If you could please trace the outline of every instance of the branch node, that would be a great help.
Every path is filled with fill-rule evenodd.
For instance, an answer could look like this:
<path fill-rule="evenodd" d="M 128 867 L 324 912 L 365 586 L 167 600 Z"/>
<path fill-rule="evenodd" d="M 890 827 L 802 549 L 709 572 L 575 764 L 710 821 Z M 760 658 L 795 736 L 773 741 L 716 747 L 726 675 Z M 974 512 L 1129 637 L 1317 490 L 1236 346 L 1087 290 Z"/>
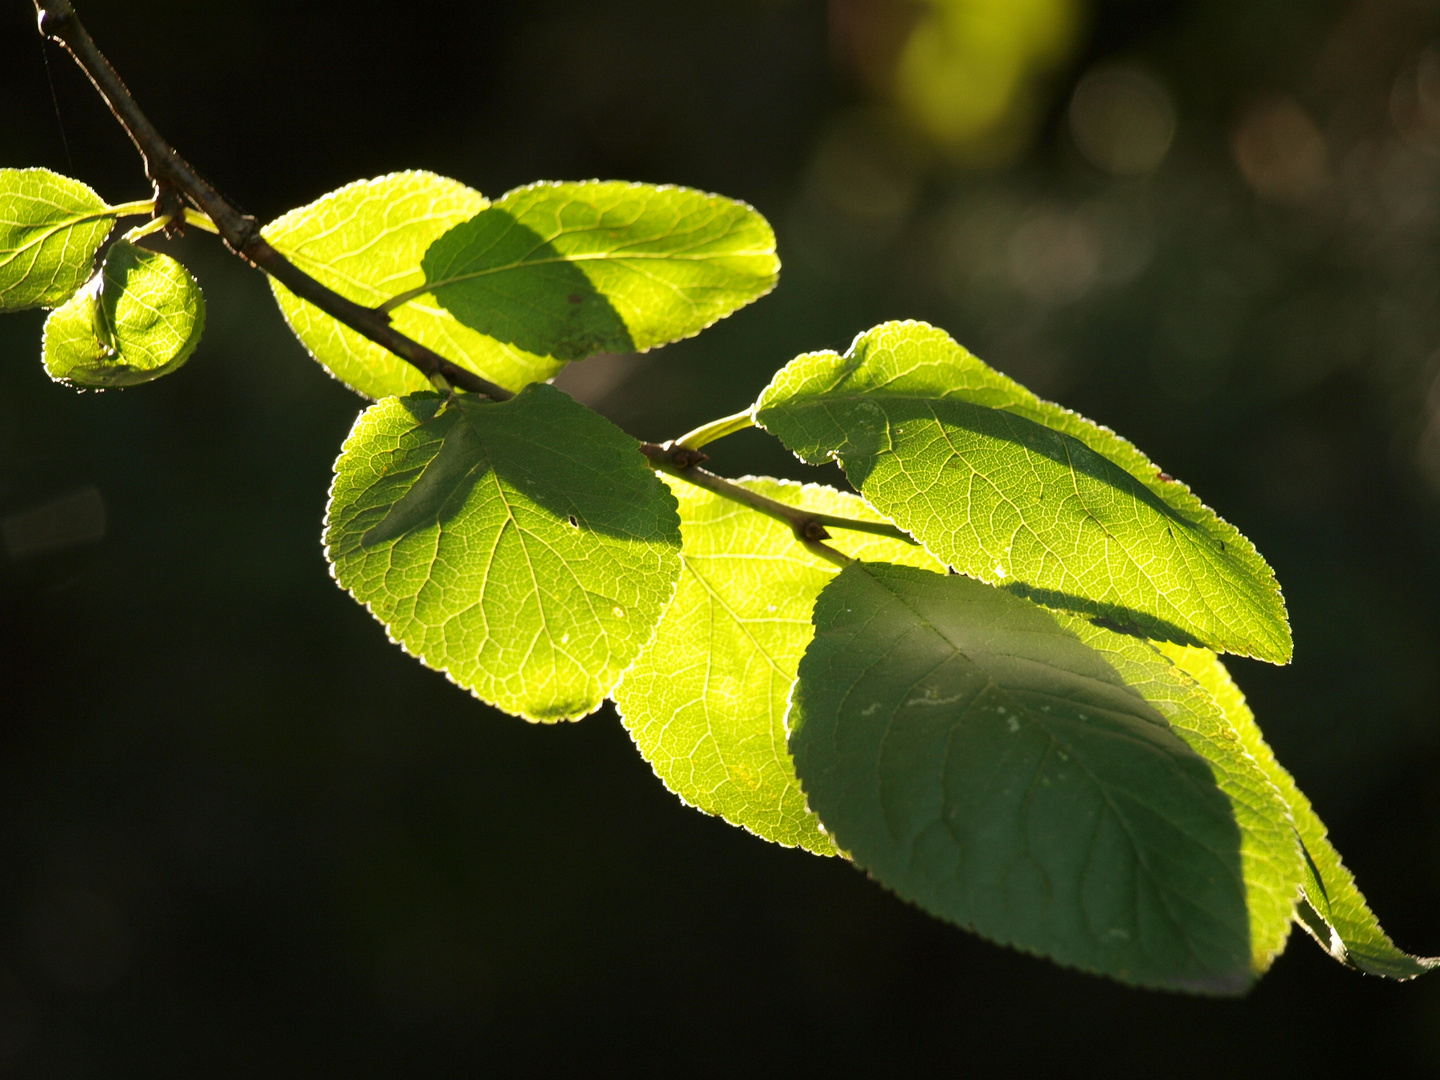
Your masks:
<path fill-rule="evenodd" d="M 184 235 L 186 202 L 178 186 L 167 180 L 152 176 L 152 181 L 155 199 L 153 218 L 158 219 L 164 217 L 169 219 L 164 228 L 164 235 L 168 238 Z"/>
<path fill-rule="evenodd" d="M 42 36 L 48 39 L 60 40 L 59 31 L 72 19 L 74 12 L 69 0 L 37 0 L 37 12 L 39 29 Z"/>
<path fill-rule="evenodd" d="M 797 524 L 796 532 L 801 540 L 819 541 L 829 539 L 831 535 L 820 522 L 813 519 L 809 519 Z"/>
<path fill-rule="evenodd" d="M 701 451 L 683 447 L 673 451 L 670 455 L 671 462 L 678 468 L 683 469 L 701 464 L 709 460 L 709 456 Z"/>

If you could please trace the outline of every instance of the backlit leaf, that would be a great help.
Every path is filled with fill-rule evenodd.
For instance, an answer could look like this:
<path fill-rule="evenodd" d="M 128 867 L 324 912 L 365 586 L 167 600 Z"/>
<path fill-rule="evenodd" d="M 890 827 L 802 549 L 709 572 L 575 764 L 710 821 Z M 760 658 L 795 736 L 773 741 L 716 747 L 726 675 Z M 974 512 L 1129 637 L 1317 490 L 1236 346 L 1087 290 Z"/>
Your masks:
<path fill-rule="evenodd" d="M 838 569 L 798 543 L 788 525 L 680 480 L 666 478 L 679 503 L 684 565 L 677 591 L 652 640 L 612 695 L 627 729 L 664 784 L 688 804 L 781 844 L 833 855 L 834 846 L 806 808 L 786 743 L 784 717 L 799 660 L 814 633 L 810 617 L 816 596 Z M 825 514 L 882 521 L 860 498 L 827 487 L 749 477 L 738 483 L 771 499 Z M 852 557 L 891 561 L 943 570 L 922 548 L 898 540 L 835 528 L 830 544 Z"/>
<path fill-rule="evenodd" d="M 92 276 L 94 256 L 115 223 L 104 202 L 90 187 L 78 181 L 41 168 L 0 169 L 0 311 L 58 305 L 73 295 Z"/>
<path fill-rule="evenodd" d="M 205 320 L 205 302 L 198 284 L 182 264 L 165 254 L 154 252 L 122 240 L 110 246 L 100 273 L 77 294 L 50 314 L 45 325 L 43 356 L 46 370 L 54 380 L 92 388 L 124 387 L 147 382 L 178 369 L 192 355 L 202 336 Z"/>
<path fill-rule="evenodd" d="M 651 636 L 680 574 L 680 536 L 674 498 L 649 469 L 632 438 L 561 392 L 542 383 L 501 404 L 460 395 L 446 405 L 433 393 L 386 399 L 361 414 L 337 462 L 325 538 L 337 581 L 368 607 L 405 649 L 489 703 L 535 721 L 576 719 L 596 709 Z"/>
<path fill-rule="evenodd" d="M 492 206 L 481 194 L 433 174 L 411 172 L 349 185 L 268 225 L 263 233 L 275 247 L 325 284 L 355 302 L 387 308 L 396 329 L 509 390 L 548 378 L 569 362 L 600 352 L 639 351 L 693 334 L 773 288 L 777 268 L 772 230 L 760 215 L 743 203 L 682 188 L 612 182 L 542 183 L 513 190 Z M 350 386 L 372 397 L 421 389 L 425 380 L 402 362 L 274 284 L 275 294 L 289 322 L 316 358 Z"/>
<path fill-rule="evenodd" d="M 1249 752 L 1287 801 L 1307 855 L 1305 897 L 1297 917 L 1303 927 L 1335 958 L 1368 974 L 1406 980 L 1440 966 L 1440 958 L 1415 957 L 1401 951 L 1385 933 L 1327 835 L 1327 829 L 1289 773 L 1280 765 L 1262 736 L 1245 699 L 1216 655 L 1207 649 L 1162 645 L 1157 647 L 1213 695 Z"/>
<path fill-rule="evenodd" d="M 424 281 L 421 261 L 428 246 L 446 231 L 489 207 L 489 199 L 459 183 L 427 172 L 411 171 L 349 184 L 271 222 L 261 231 L 266 240 L 304 271 L 348 299 L 371 307 Z M 377 399 L 431 388 L 425 378 L 409 364 L 303 301 L 271 278 L 272 291 L 289 325 L 313 356 L 336 377 L 365 396 Z M 476 368 L 470 358 L 477 347 L 473 334 L 453 320 L 414 318 L 412 312 L 396 313 L 393 324 L 403 332 L 459 364 L 515 389 L 526 381 L 523 372 L 507 369 L 498 359 L 489 372 Z"/>
<path fill-rule="evenodd" d="M 772 289 L 778 270 L 774 237 L 766 220 L 745 203 L 685 188 L 618 182 L 589 181 L 577 183 L 538 183 L 510 191 L 488 210 L 439 238 L 424 256 L 425 291 L 400 306 L 448 315 L 490 339 L 494 348 L 523 357 L 537 378 L 548 376 L 564 364 L 596 353 L 641 351 L 694 334 Z"/>
<path fill-rule="evenodd" d="M 854 563 L 826 586 L 815 607 L 816 636 L 801 662 L 789 720 L 798 776 L 810 804 L 838 845 L 883 884 L 927 910 L 986 937 L 1138 985 L 1223 994 L 1242 992 L 1284 946 L 1303 870 L 1286 807 L 1208 694 L 1146 643 L 968 579 L 873 563 Z"/>
<path fill-rule="evenodd" d="M 837 459 L 866 499 L 956 569 L 1052 607 L 1087 614 L 1146 636 L 1286 662 L 1293 649 L 1282 600 L 1271 570 L 1242 535 L 1111 431 L 1037 397 L 985 365 L 941 331 L 922 323 L 887 323 L 859 336 L 844 357 L 830 351 L 799 356 L 779 372 L 756 405 L 756 420 L 807 462 Z"/>

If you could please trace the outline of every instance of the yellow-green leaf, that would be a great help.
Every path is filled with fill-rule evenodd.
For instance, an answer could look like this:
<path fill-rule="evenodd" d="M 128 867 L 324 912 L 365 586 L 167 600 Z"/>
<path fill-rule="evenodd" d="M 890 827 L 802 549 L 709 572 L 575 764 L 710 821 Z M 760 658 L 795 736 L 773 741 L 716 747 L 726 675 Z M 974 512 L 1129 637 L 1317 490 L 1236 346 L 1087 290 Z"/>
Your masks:
<path fill-rule="evenodd" d="M 121 240 L 108 250 L 100 273 L 76 295 L 51 313 L 46 322 L 42 352 L 46 370 L 55 381 L 91 388 L 125 387 L 147 382 L 179 369 L 192 355 L 202 336 L 206 312 L 203 293 L 184 265 L 166 255 Z"/>
<path fill-rule="evenodd" d="M 837 460 L 866 499 L 957 570 L 1055 608 L 1085 614 L 1148 637 L 1207 646 L 1277 662 L 1288 662 L 1293 644 L 1275 575 L 1246 538 L 1113 432 L 1046 401 L 986 366 L 942 331 L 917 321 L 882 324 L 858 337 L 844 356 L 829 351 L 799 356 L 778 373 L 755 406 L 756 420 L 809 463 Z"/>
<path fill-rule="evenodd" d="M 1401 980 L 1413 978 L 1440 965 L 1440 958 L 1415 957 L 1400 950 L 1384 931 L 1330 840 L 1325 826 L 1288 771 L 1282 767 L 1264 740 L 1244 697 L 1217 656 L 1207 649 L 1162 644 L 1158 647 L 1217 700 L 1247 750 L 1286 799 L 1306 854 L 1305 901 L 1300 907 L 1297 920 L 1328 953 L 1366 973 Z"/>
<path fill-rule="evenodd" d="M 835 847 L 805 805 L 786 743 L 784 717 L 799 660 L 814 633 L 810 618 L 816 596 L 838 569 L 800 545 L 788 525 L 683 481 L 665 477 L 678 502 L 684 544 L 680 585 L 653 638 L 612 695 L 627 729 L 664 784 L 688 804 L 777 843 L 832 855 Z M 773 500 L 821 513 L 873 521 L 884 520 L 857 497 L 828 487 L 748 477 L 738 483 Z M 834 528 L 830 544 L 851 557 L 893 561 L 944 571 L 921 547 L 893 539 Z"/>
<path fill-rule="evenodd" d="M 0 169 L 0 310 L 15 310 L 39 306 L 52 307 L 71 297 L 92 276 L 94 255 L 112 228 L 115 219 L 100 196 L 83 183 L 42 168 Z"/>

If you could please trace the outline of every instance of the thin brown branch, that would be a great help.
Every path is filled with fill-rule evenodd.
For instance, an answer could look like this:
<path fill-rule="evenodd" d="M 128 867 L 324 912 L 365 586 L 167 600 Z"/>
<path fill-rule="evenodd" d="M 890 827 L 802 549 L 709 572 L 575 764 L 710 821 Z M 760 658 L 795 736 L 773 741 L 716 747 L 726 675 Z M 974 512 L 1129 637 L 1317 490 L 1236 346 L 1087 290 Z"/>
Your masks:
<path fill-rule="evenodd" d="M 787 524 L 798 540 L 814 553 L 843 566 L 851 559 L 821 542 L 831 538 L 828 528 L 865 532 L 915 544 L 916 540 L 892 523 L 868 521 L 814 512 L 776 501 L 699 467 L 708 456 L 694 449 L 645 442 L 640 451 L 657 469 Z"/>
<path fill-rule="evenodd" d="M 301 270 L 262 238 L 257 220 L 234 207 L 178 153 L 163 138 L 141 110 L 114 69 L 89 36 L 69 0 L 35 0 L 41 34 L 65 47 L 95 86 L 143 157 L 148 175 L 155 187 L 157 216 L 167 214 L 182 223 L 186 200 L 209 217 L 231 250 L 328 315 L 405 360 L 434 384 L 451 386 L 501 400 L 514 396 L 508 391 L 455 364 L 393 328 L 384 312 L 350 301 Z"/>

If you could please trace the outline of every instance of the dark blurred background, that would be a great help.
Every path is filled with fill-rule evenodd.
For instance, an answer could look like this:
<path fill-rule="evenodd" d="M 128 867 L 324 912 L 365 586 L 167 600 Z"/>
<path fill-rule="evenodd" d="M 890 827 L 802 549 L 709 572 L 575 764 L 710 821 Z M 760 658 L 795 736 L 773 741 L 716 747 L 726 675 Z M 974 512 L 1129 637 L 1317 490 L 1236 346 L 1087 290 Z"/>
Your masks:
<path fill-rule="evenodd" d="M 640 759 L 609 709 L 573 726 L 537 727 L 494 713 L 403 655 L 329 577 L 318 541 L 331 461 L 362 403 L 304 357 L 254 274 L 200 234 L 172 245 L 208 290 L 207 338 L 185 370 L 148 388 L 83 396 L 49 383 L 38 362 L 40 312 L 0 319 L 0 1067 L 20 1076 L 432 1076 L 617 1071 L 638 1075 L 977 1075 L 1087 1069 L 1120 1076 L 1440 1075 L 1440 974 L 1400 987 L 1346 972 L 1301 936 L 1247 999 L 1221 1002 L 1134 991 L 995 947 L 907 908 L 845 864 L 774 847 L 677 804 Z M 1278 571 L 1295 627 L 1294 665 L 1231 664 L 1280 756 L 1312 797 L 1383 921 L 1403 947 L 1440 952 L 1440 82 L 1440 4 L 1432 0 L 644 0 L 435 3 L 86 0 L 81 14 L 161 129 L 229 195 L 264 220 L 353 179 L 419 166 L 495 194 L 533 179 L 618 178 L 687 184 L 749 200 L 774 222 L 785 267 L 778 291 L 697 338 L 642 357 L 601 357 L 569 369 L 561 383 L 641 437 L 664 438 L 746 405 L 785 360 L 893 317 L 932 320 L 1006 373 L 1127 435 L 1248 534 Z M 42 48 L 28 1 L 0 4 L 0 165 L 45 165 L 87 180 L 112 202 L 147 194 L 137 157 L 66 56 Z M 716 448 L 721 471 L 806 475 L 775 443 L 749 432 Z"/>

